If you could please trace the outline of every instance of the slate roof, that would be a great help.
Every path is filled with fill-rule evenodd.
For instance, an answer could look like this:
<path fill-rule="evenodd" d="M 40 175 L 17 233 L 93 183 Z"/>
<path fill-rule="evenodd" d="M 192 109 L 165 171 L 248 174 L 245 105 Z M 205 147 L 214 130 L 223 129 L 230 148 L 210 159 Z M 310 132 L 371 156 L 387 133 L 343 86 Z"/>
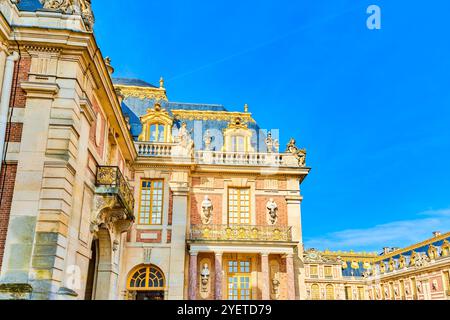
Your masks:
<path fill-rule="evenodd" d="M 17 5 L 18 9 L 21 11 L 25 11 L 34 12 L 42 9 L 43 7 L 39 0 L 20 0 L 20 1 Z"/>

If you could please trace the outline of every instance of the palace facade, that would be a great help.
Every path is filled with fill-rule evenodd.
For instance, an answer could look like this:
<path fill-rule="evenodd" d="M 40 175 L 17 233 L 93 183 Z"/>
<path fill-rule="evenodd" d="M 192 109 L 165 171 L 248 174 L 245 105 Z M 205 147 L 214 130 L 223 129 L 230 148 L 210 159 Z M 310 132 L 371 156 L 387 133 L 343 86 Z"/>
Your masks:
<path fill-rule="evenodd" d="M 306 151 L 298 147 L 294 138 L 281 146 L 276 133 L 261 129 L 246 104 L 236 112 L 219 105 L 170 102 L 162 78 L 157 86 L 138 79 L 114 78 L 110 59 L 102 55 L 93 32 L 94 17 L 90 0 L 1 0 L 0 5 L 0 143 L 3 154 L 0 177 L 0 299 L 171 300 L 211 300 L 388 299 L 392 298 L 425 299 L 447 299 L 449 287 L 448 234 L 438 236 L 417 246 L 380 255 L 370 254 L 319 252 L 303 248 L 301 220 L 301 184 L 310 172 L 306 162 Z"/>

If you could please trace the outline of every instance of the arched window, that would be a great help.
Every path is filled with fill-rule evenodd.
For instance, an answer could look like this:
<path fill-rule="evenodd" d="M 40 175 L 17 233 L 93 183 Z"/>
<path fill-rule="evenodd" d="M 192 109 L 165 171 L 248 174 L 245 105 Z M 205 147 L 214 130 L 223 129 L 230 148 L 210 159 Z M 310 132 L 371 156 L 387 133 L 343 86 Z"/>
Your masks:
<path fill-rule="evenodd" d="M 311 292 L 312 300 L 320 300 L 320 288 L 318 284 L 313 284 L 311 287 Z"/>
<path fill-rule="evenodd" d="M 163 143 L 172 142 L 172 133 L 173 119 L 165 109 L 162 109 L 161 105 L 156 104 L 154 109 L 148 109 L 145 116 L 141 117 L 142 128 L 142 132 L 139 137 L 139 141 L 158 143 Z"/>
<path fill-rule="evenodd" d="M 143 266 L 136 269 L 132 272 L 128 280 L 128 290 L 133 291 L 163 291 L 165 288 L 165 281 L 164 276 L 161 270 L 155 266 L 151 265 L 149 266 Z"/>
<path fill-rule="evenodd" d="M 326 299 L 329 300 L 334 300 L 334 289 L 333 285 L 330 284 L 326 286 Z"/>
<path fill-rule="evenodd" d="M 233 121 L 229 123 L 228 127 L 224 131 L 224 142 L 223 151 L 228 152 L 235 152 L 239 153 L 246 152 L 254 152 L 251 141 L 253 134 L 246 124 L 241 118 L 237 117 Z"/>

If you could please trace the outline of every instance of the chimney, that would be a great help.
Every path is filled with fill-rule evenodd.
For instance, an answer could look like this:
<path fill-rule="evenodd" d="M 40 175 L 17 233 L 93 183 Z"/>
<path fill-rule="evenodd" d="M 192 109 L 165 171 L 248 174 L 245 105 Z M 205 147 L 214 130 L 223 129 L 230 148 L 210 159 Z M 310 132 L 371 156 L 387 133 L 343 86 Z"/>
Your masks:
<path fill-rule="evenodd" d="M 443 234 L 439 231 L 434 231 L 433 234 L 434 237 L 438 237 L 442 235 Z"/>

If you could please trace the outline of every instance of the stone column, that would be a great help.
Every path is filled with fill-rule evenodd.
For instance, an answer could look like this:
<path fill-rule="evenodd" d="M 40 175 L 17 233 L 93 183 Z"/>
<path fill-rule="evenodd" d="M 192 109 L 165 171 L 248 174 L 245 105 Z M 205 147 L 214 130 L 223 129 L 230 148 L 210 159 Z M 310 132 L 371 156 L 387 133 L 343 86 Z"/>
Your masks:
<path fill-rule="evenodd" d="M 294 264 L 293 255 L 288 255 L 286 256 L 287 276 L 288 296 L 288 300 L 294 300 L 296 299 L 295 288 L 295 281 Z"/>
<path fill-rule="evenodd" d="M 262 294 L 262 299 L 265 300 L 270 300 L 270 293 L 269 272 L 269 257 L 268 253 L 263 253 L 262 255 L 261 253 L 262 265 Z"/>
<path fill-rule="evenodd" d="M 188 196 L 189 188 L 187 182 L 187 176 L 178 176 L 173 174 L 171 177 L 170 188 L 173 193 L 173 210 L 172 233 L 171 251 L 170 260 L 170 270 L 168 288 L 168 300 L 181 300 L 186 299 L 184 290 L 185 284 L 186 252 L 186 235 L 188 216 Z"/>
<path fill-rule="evenodd" d="M 294 251 L 294 263 L 295 289 L 296 295 L 295 299 L 302 300 L 306 298 L 306 290 L 304 273 L 303 254 L 302 227 L 301 224 L 301 203 L 303 198 L 300 194 L 300 190 L 299 189 L 297 195 L 290 195 L 286 197 L 288 217 L 288 225 L 292 227 L 292 241 L 298 243 L 297 247 Z M 288 189 L 293 190 L 297 190 L 298 188 L 298 180 L 294 179 L 288 180 Z"/>
<path fill-rule="evenodd" d="M 197 277 L 198 279 L 197 270 L 197 261 L 198 253 L 196 252 L 191 252 L 190 254 L 189 275 L 189 300 L 196 300 L 197 298 Z"/>
<path fill-rule="evenodd" d="M 223 254 L 221 253 L 215 253 L 215 296 L 216 300 L 223 300 L 223 294 L 222 290 L 223 286 Z"/>

